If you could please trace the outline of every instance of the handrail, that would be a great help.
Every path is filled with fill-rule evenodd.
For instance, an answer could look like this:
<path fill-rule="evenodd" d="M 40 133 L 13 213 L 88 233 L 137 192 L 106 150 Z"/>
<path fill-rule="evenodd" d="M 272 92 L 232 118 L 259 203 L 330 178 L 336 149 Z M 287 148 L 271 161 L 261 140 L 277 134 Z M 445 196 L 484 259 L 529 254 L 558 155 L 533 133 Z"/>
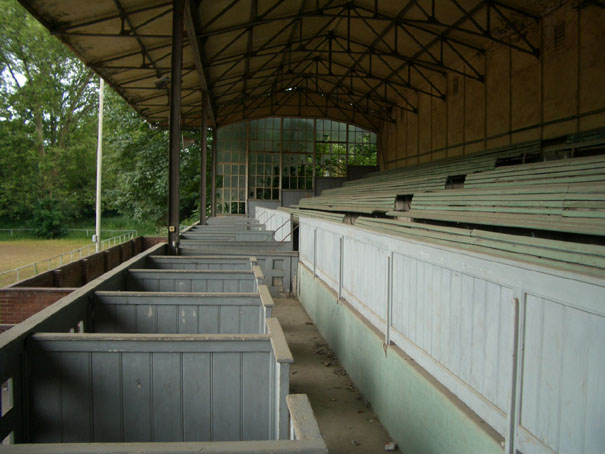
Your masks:
<path fill-rule="evenodd" d="M 49 271 L 74 261 L 91 255 L 96 253 L 95 244 L 91 244 L 86 246 L 57 255 L 40 261 L 28 264 L 9 270 L 0 273 L 0 278 L 15 272 L 16 279 L 11 283 L 20 281 L 23 270 L 33 267 L 33 272 L 32 276 L 38 275 L 41 271 L 39 265 L 47 264 L 45 271 Z M 135 238 L 137 234 L 137 230 L 129 230 L 127 233 L 101 241 L 101 250 L 120 244 Z M 58 265 L 53 266 L 52 262 L 58 261 Z M 65 256 L 69 256 L 67 260 L 63 260 Z"/>
<path fill-rule="evenodd" d="M 13 237 L 15 232 L 34 231 L 38 229 L 30 228 L 0 228 L 0 232 L 10 232 L 10 236 Z M 85 228 L 67 229 L 68 232 L 86 232 L 86 236 L 90 236 L 90 233 L 95 233 L 95 227 L 91 228 Z M 104 233 L 109 232 L 113 233 L 116 232 L 122 232 L 129 233 L 134 232 L 136 235 L 137 231 L 136 230 L 126 229 L 104 229 L 103 231 Z"/>

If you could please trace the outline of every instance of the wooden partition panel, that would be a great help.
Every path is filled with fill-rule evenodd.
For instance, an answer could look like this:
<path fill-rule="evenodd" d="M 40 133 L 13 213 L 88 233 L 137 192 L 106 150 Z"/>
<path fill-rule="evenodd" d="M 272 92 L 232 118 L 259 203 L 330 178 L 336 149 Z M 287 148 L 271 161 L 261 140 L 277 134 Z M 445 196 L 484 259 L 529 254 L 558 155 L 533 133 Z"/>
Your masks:
<path fill-rule="evenodd" d="M 276 438 L 275 410 L 277 366 L 269 335 L 241 336 L 128 335 L 72 334 L 36 334 L 28 342 L 31 391 L 30 400 L 30 427 L 31 443 L 96 442 L 250 440 L 268 440 Z"/>
<path fill-rule="evenodd" d="M 183 259 L 196 256 L 196 258 L 205 258 L 217 254 L 226 255 L 231 254 L 235 257 L 239 255 L 253 255 L 256 262 L 262 270 L 264 277 L 264 282 L 269 288 L 274 296 L 283 292 L 289 293 L 293 291 L 292 277 L 296 276 L 298 261 L 298 252 L 294 251 L 280 251 L 276 250 L 254 251 L 244 249 L 232 248 L 220 250 L 217 248 L 206 249 L 202 251 L 181 248 L 181 252 L 182 256 L 178 257 Z"/>
<path fill-rule="evenodd" d="M 0 419 L 0 440 L 8 436 L 12 436 L 17 444 L 27 440 L 27 370 L 25 366 L 27 356 L 25 350 L 25 340 L 32 334 L 38 332 L 66 332 L 72 329 L 77 330 L 79 325 L 89 326 L 91 322 L 90 317 L 90 301 L 94 290 L 117 290 L 123 286 L 127 268 L 134 266 L 143 266 L 147 254 L 162 253 L 165 245 L 158 244 L 75 291 L 21 323 L 0 335 L 0 383 L 11 382 L 12 386 L 11 400 L 13 405 Z"/>
<path fill-rule="evenodd" d="M 200 230 L 198 231 L 183 233 L 181 236 L 182 239 L 194 240 L 211 241 L 215 240 L 220 241 L 261 241 L 259 242 L 268 241 L 272 241 L 274 237 L 274 231 L 209 231 Z"/>
<path fill-rule="evenodd" d="M 183 270 L 187 269 L 196 270 L 216 270 L 227 271 L 240 270 L 251 271 L 253 263 L 255 264 L 255 260 L 253 260 L 249 257 L 225 257 L 221 256 L 195 257 L 171 256 L 153 256 L 148 259 L 146 268 L 157 269 L 178 269 Z"/>
<path fill-rule="evenodd" d="M 271 316 L 271 307 L 264 305 L 260 295 L 255 293 L 227 294 L 144 292 L 96 292 L 93 306 L 94 320 L 93 333 L 162 333 L 217 334 L 222 333 L 257 334 L 265 332 L 266 316 Z"/>
<path fill-rule="evenodd" d="M 231 251 L 239 256 L 244 253 L 248 254 L 256 255 L 263 252 L 269 253 L 275 251 L 292 251 L 293 247 L 292 241 L 286 241 L 282 242 L 274 241 L 223 241 L 201 240 L 193 240 L 183 239 L 181 242 L 180 254 L 185 256 L 194 255 L 198 255 L 201 253 L 223 254 L 224 251 Z"/>
<path fill-rule="evenodd" d="M 242 293 L 255 292 L 257 288 L 257 281 L 254 272 L 236 271 L 212 271 L 156 270 L 130 269 L 128 275 L 126 290 L 130 291 L 175 292 L 223 292 Z"/>

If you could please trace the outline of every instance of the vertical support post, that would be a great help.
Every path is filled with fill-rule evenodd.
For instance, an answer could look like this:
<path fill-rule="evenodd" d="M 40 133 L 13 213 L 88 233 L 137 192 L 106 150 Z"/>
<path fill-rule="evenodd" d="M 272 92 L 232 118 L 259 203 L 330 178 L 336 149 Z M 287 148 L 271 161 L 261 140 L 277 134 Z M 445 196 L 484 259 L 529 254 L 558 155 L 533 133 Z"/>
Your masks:
<path fill-rule="evenodd" d="M 345 170 L 347 179 L 348 181 L 349 174 L 348 170 L 349 162 L 349 124 L 347 121 L 346 126 L 346 135 L 345 156 Z"/>
<path fill-rule="evenodd" d="M 171 253 L 177 254 L 179 245 L 179 194 L 180 178 L 179 174 L 180 152 L 181 122 L 181 113 L 182 61 L 183 48 L 184 0 L 173 0 L 172 38 L 171 71 L 170 98 L 169 135 L 169 189 L 168 212 L 168 246 Z"/>
<path fill-rule="evenodd" d="M 206 203 L 207 193 L 206 189 L 207 183 L 207 132 L 208 128 L 207 123 L 207 119 L 209 107 L 208 92 L 204 91 L 202 94 L 203 99 L 202 102 L 202 115 L 201 138 L 201 151 L 200 180 L 200 201 L 199 205 L 200 213 L 200 225 L 206 225 Z"/>
<path fill-rule="evenodd" d="M 279 175 L 279 199 L 280 201 L 279 206 L 283 206 L 283 196 L 282 192 L 283 182 L 282 180 L 283 176 L 283 118 L 280 118 L 280 123 L 279 121 L 280 129 L 279 141 L 280 145 L 279 148 L 280 152 Z"/>
<path fill-rule="evenodd" d="M 316 123 L 317 119 L 313 119 L 313 140 L 312 145 L 313 143 L 312 152 L 312 187 L 313 195 L 315 196 L 320 195 L 316 193 Z"/>
<path fill-rule="evenodd" d="M 249 214 L 249 162 L 250 140 L 250 122 L 249 119 L 246 123 L 246 134 L 245 157 L 245 213 L 247 217 Z"/>
<path fill-rule="evenodd" d="M 216 195 L 217 159 L 217 130 L 216 125 L 212 130 L 212 165 L 211 198 L 211 204 L 212 202 L 211 211 L 211 216 L 214 217 L 216 216 Z"/>

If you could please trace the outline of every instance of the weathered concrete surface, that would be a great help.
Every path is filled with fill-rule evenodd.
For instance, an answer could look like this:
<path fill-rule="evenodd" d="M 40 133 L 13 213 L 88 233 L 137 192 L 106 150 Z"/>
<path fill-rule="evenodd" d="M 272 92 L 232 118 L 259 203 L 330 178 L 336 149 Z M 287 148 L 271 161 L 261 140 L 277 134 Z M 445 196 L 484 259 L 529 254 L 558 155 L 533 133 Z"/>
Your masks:
<path fill-rule="evenodd" d="M 366 453 L 377 453 L 384 452 L 384 445 L 392 440 L 367 402 L 354 386 L 334 354 L 311 321 L 301 304 L 294 298 L 275 298 L 274 317 L 278 318 L 286 336 L 287 341 L 294 358 L 290 371 L 290 393 L 307 393 L 321 432 L 331 454 Z"/>

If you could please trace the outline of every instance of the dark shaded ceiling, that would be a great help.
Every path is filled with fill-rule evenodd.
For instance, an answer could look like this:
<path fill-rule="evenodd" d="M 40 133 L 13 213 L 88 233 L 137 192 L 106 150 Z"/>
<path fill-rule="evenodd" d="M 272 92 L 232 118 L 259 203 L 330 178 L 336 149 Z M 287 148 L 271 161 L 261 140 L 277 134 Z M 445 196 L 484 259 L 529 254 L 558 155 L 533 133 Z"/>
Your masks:
<path fill-rule="evenodd" d="M 202 96 L 207 93 L 212 113 L 210 124 L 221 125 L 247 118 L 256 118 L 274 115 L 330 118 L 354 123 L 376 131 L 382 121 L 392 121 L 395 108 L 416 111 L 417 92 L 444 99 L 443 83 L 438 82 L 449 72 L 482 81 L 484 65 L 476 63 L 490 43 L 496 42 L 539 57 L 538 44 L 525 36 L 525 28 L 539 20 L 538 2 L 520 2 L 493 0 L 201 0 L 187 0 L 185 7 L 185 30 L 183 70 L 182 111 L 184 127 L 200 127 Z M 168 122 L 168 99 L 171 48 L 172 0 L 98 0 L 91 2 L 76 0 L 19 0 L 33 15 L 72 49 L 82 61 L 100 75 L 151 123 L 165 126 Z"/>

